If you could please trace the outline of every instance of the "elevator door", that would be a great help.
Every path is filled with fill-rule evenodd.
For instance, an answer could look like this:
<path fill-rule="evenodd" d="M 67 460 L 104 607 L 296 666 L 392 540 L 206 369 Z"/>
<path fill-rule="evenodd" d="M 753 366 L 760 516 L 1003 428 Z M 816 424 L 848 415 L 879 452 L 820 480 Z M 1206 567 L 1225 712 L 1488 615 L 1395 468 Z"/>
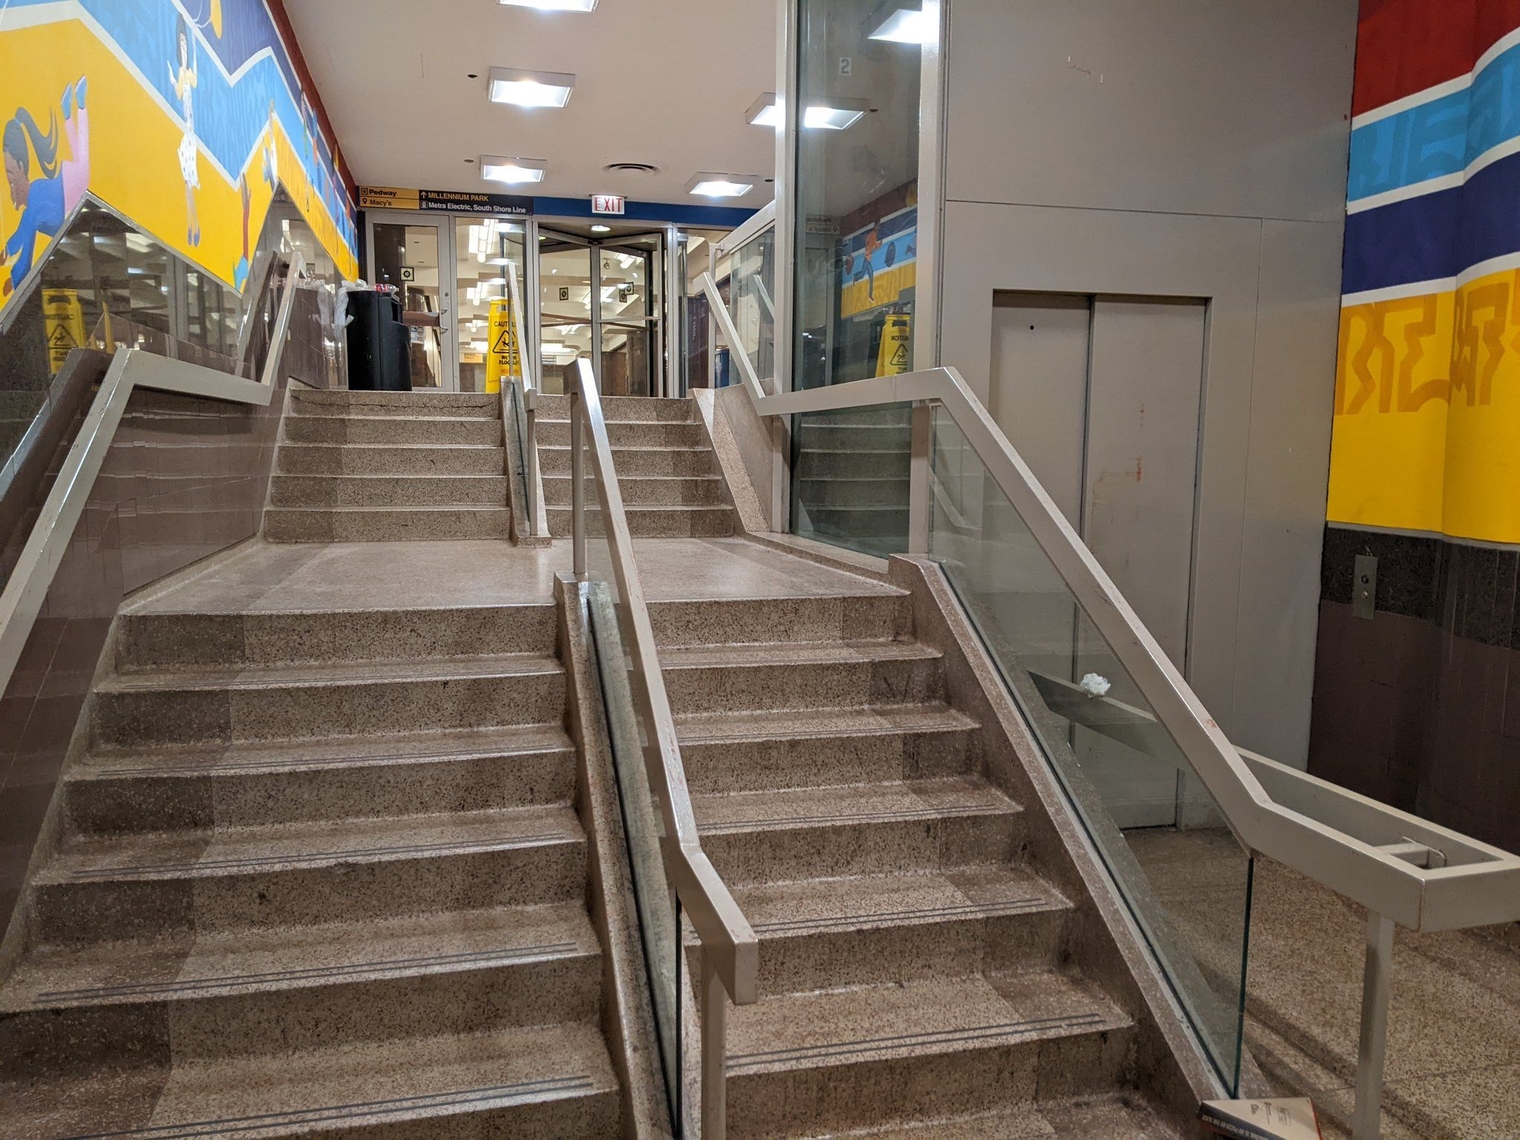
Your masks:
<path fill-rule="evenodd" d="M 989 410 L 1167 654 L 1185 675 L 1190 612 L 1206 305 L 1202 300 L 1002 293 L 995 298 Z M 1162 826 L 1177 823 L 1182 773 L 1112 739 L 1076 726 L 1070 744 L 1121 827 Z M 1078 671 L 1083 636 L 1073 614 L 1073 672 Z M 1116 677 L 1113 699 L 1134 697 Z"/>

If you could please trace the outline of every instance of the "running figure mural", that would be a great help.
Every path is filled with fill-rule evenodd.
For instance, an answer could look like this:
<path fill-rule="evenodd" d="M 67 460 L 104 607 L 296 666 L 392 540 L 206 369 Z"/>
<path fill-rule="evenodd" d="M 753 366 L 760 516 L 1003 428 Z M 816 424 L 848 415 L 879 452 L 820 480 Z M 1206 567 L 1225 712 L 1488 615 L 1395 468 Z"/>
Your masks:
<path fill-rule="evenodd" d="M 49 126 L 45 133 L 29 110 L 20 107 L 5 126 L 0 141 L 11 203 L 22 215 L 0 254 L 0 267 L 14 259 L 11 270 L 0 285 L 0 294 L 9 295 L 32 268 L 37 237 L 55 237 L 89 188 L 89 131 L 86 105 L 87 79 L 82 77 L 65 88 L 61 101 L 67 158 L 60 153 L 57 110 L 49 111 Z M 33 153 L 42 177 L 31 178 Z"/>

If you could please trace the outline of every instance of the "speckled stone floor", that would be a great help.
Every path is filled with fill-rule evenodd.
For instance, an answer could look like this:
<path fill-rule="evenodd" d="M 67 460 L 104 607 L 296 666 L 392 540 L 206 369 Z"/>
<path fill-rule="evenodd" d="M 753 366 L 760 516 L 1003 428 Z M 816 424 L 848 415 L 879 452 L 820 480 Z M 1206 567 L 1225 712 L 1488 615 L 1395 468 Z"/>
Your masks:
<path fill-rule="evenodd" d="M 280 612 L 327 608 L 381 609 L 463 605 L 479 606 L 551 601 L 555 575 L 572 569 L 571 542 L 558 539 L 548 548 L 528 548 L 497 541 L 421 541 L 293 545 L 252 542 L 171 588 L 137 600 L 131 608 L 140 612 L 178 612 L 203 607 L 208 611 Z M 636 539 L 635 553 L 650 602 L 727 598 L 768 598 L 892 592 L 883 584 L 806 561 L 741 538 Z M 591 559 L 596 562 L 599 543 L 592 539 Z"/>
<path fill-rule="evenodd" d="M 1384 1140 L 1513 1140 L 1520 1135 L 1520 940 L 1511 932 L 1452 932 L 1422 935 L 1399 929 L 1396 938 L 1383 1122 Z M 1247 1045 L 1267 1076 L 1287 1094 L 1312 1096 L 1319 1108 L 1326 1138 L 1342 1138 L 1352 1110 L 1365 942 L 1365 912 L 1303 876 L 1271 861 L 1258 860 L 1253 898 L 1247 1036 Z M 1196 879 L 1210 867 L 1234 865 L 1218 858 L 1218 844 L 1231 842 L 1215 832 L 1157 832 L 1130 832 L 1131 841 L 1158 891 L 1169 894 L 1184 925 L 1206 945 L 1219 942 L 1218 934 L 1203 934 L 1232 903 L 1238 885 L 1221 883 L 1213 891 Z M 1189 890 L 1166 893 L 1167 883 L 1186 874 Z"/>

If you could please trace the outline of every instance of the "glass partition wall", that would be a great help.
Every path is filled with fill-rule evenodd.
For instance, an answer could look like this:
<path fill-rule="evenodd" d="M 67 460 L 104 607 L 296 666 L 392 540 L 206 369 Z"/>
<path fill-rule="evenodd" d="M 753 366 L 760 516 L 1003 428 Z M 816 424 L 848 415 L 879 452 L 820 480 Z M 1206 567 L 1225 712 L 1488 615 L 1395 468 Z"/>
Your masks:
<path fill-rule="evenodd" d="M 921 41 L 897 29 L 899 5 L 869 0 L 797 0 L 799 123 L 795 145 L 796 180 L 791 238 L 795 252 L 791 388 L 810 388 L 911 371 L 917 283 Z M 792 522 L 795 533 L 879 555 L 905 546 L 907 531 L 907 468 L 896 459 L 905 452 L 910 432 L 907 410 L 796 416 L 793 434 Z"/>

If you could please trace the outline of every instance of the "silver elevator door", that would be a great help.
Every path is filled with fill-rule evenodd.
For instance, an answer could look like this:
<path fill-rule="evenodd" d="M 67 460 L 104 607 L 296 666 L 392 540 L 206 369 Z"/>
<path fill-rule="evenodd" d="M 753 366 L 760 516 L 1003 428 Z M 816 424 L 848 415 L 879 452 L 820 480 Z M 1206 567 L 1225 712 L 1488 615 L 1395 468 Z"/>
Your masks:
<path fill-rule="evenodd" d="M 999 292 L 995 297 L 989 410 L 1170 658 L 1186 674 L 1193 559 L 1206 306 L 1202 300 Z M 1177 824 L 1184 785 L 1180 772 L 1114 740 L 1076 726 L 1070 744 L 1121 828 Z M 1109 696 L 1122 701 L 1131 696 L 1117 680 Z M 1081 650 L 1073 617 L 1072 669 Z"/>

